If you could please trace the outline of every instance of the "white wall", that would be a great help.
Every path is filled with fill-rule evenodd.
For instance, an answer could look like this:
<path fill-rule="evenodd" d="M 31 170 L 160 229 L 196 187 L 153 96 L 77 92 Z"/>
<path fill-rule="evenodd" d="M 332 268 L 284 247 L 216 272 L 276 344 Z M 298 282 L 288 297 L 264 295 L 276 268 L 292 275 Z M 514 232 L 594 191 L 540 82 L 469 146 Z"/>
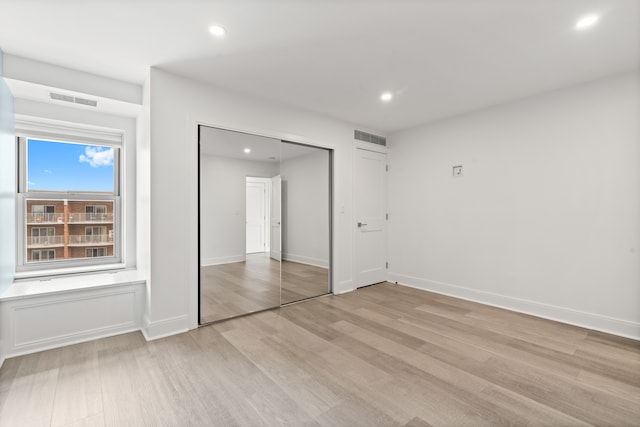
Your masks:
<path fill-rule="evenodd" d="M 245 240 L 246 176 L 271 177 L 278 174 L 279 168 L 278 163 L 251 161 L 219 157 L 210 155 L 201 155 L 200 160 L 201 179 L 200 183 L 201 191 L 200 201 L 201 205 L 200 232 L 201 265 L 211 265 L 232 262 L 238 262 L 245 260 Z"/>
<path fill-rule="evenodd" d="M 15 242 L 16 224 L 15 216 L 16 212 L 15 201 L 16 172 L 15 167 L 15 154 L 16 147 L 14 134 L 13 97 L 3 78 L 3 53 L 0 49 L 0 295 L 12 284 L 15 270 L 16 254 L 16 246 Z M 0 329 L 0 367 L 4 361 L 5 355 L 3 349 L 6 338 Z"/>
<path fill-rule="evenodd" d="M 389 213 L 390 279 L 413 286 L 496 305 L 640 339 L 640 74 L 631 73 L 557 91 L 401 132 L 390 136 Z M 452 178 L 452 165 L 463 165 L 463 177 Z"/>
<path fill-rule="evenodd" d="M 334 248 L 335 260 L 333 274 L 334 292 L 343 292 L 353 289 L 352 274 L 352 166 L 353 125 L 299 110 L 228 92 L 179 77 L 152 67 L 151 74 L 151 219 L 151 310 L 148 317 L 147 336 L 153 337 L 197 327 L 197 147 L 197 123 L 311 144 L 335 148 L 335 210 Z"/>
<path fill-rule="evenodd" d="M 112 79 L 31 59 L 13 55 L 7 55 L 5 71 L 5 77 L 44 86 L 62 89 L 105 98 L 139 105 L 142 101 L 142 92 L 139 85 Z"/>
<path fill-rule="evenodd" d="M 325 150 L 319 150 L 315 152 L 283 161 L 281 165 L 282 187 L 282 257 L 287 260 L 325 267 L 329 266 L 329 152 Z"/>
<path fill-rule="evenodd" d="M 16 146 L 14 132 L 14 102 L 11 92 L 3 79 L 3 54 L 0 49 L 0 237 L 0 294 L 13 283 L 13 275 L 15 271 L 16 254 L 15 233 L 15 216 L 16 212 L 15 203 L 16 173 L 15 166 Z"/>
<path fill-rule="evenodd" d="M 150 226 L 151 207 L 150 196 L 151 189 L 150 174 L 151 167 L 150 112 L 150 78 L 144 82 L 142 89 L 142 107 L 137 118 L 136 139 L 136 258 L 137 268 L 146 278 L 146 289 L 143 316 L 147 316 L 150 311 L 151 282 L 150 277 L 150 253 L 151 249 Z"/>

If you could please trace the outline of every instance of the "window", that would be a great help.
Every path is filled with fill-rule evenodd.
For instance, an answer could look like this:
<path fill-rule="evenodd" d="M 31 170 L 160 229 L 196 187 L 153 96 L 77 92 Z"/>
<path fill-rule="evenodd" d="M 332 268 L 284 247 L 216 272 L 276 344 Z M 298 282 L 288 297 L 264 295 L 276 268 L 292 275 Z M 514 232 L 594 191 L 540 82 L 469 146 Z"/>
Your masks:
<path fill-rule="evenodd" d="M 89 258 L 92 257 L 100 257 L 107 256 L 107 252 L 106 248 L 102 247 L 98 247 L 100 248 L 86 248 L 85 251 L 85 257 Z"/>
<path fill-rule="evenodd" d="M 55 227 L 31 227 L 31 245 L 42 244 L 48 244 L 51 240 L 53 243 L 55 236 Z"/>
<path fill-rule="evenodd" d="M 31 218 L 32 222 L 51 222 L 55 217 L 55 206 L 51 205 L 32 205 L 31 214 Z"/>
<path fill-rule="evenodd" d="M 31 259 L 33 262 L 46 261 L 55 259 L 55 250 L 51 249 L 49 250 L 32 250 L 31 255 Z"/>
<path fill-rule="evenodd" d="M 86 266 L 121 263 L 120 220 L 121 216 L 120 197 L 120 156 L 121 134 L 119 141 L 108 138 L 103 142 L 97 141 L 94 134 L 89 138 L 78 136 L 77 131 L 71 138 L 62 138 L 58 135 L 44 137 L 41 131 L 36 136 L 18 135 L 19 176 L 18 201 L 18 229 L 21 236 L 18 242 L 18 270 L 24 272 Z"/>

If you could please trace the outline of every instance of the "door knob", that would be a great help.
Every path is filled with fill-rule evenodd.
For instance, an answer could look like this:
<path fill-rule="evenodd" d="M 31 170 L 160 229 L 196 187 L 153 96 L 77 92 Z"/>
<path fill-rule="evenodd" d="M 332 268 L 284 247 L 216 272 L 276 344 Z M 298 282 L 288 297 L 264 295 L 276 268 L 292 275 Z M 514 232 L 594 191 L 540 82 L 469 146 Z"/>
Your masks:
<path fill-rule="evenodd" d="M 368 225 L 366 223 L 358 222 L 357 225 L 359 228 L 363 226 L 364 226 Z"/>

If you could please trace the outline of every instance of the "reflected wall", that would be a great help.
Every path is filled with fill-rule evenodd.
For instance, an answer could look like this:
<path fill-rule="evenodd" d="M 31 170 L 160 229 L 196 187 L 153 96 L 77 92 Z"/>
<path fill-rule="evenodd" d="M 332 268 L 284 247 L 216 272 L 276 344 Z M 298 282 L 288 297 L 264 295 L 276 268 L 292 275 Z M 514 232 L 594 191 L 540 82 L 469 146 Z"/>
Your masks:
<path fill-rule="evenodd" d="M 330 174 L 331 154 L 329 150 L 295 144 L 283 141 L 281 166 L 282 192 L 282 288 L 281 304 L 284 304 L 325 294 L 330 292 L 330 277 L 329 273 L 330 261 L 331 234 L 330 230 L 331 190 Z"/>

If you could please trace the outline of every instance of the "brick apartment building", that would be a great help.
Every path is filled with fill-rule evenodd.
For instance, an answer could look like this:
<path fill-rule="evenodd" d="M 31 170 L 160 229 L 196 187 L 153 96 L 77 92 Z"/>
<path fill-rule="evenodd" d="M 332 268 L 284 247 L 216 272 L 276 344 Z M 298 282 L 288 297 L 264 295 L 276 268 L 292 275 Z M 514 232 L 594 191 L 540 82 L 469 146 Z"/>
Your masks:
<path fill-rule="evenodd" d="M 113 256 L 114 252 L 113 232 L 113 214 L 114 206 L 112 201 L 60 200 L 28 200 L 26 214 L 26 232 L 27 262 L 34 262 L 61 259 L 70 259 L 106 256 Z"/>

